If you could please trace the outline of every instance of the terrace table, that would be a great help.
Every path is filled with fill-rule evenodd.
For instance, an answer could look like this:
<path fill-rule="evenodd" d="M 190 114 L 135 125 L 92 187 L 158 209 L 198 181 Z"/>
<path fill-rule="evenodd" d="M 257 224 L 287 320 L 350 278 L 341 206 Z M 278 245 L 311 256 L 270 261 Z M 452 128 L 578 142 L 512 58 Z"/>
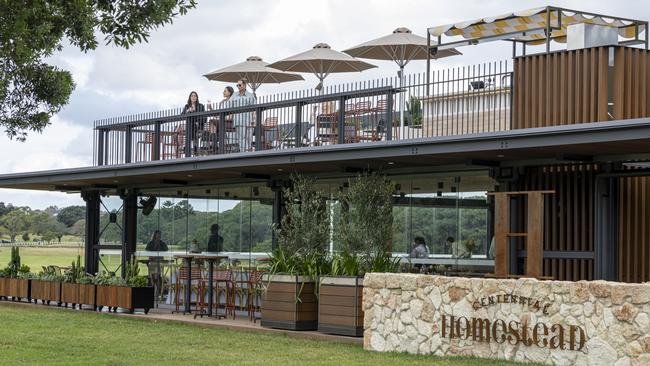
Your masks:
<path fill-rule="evenodd" d="M 205 315 L 212 318 L 213 302 L 213 278 L 214 262 L 229 258 L 227 256 L 213 255 L 201 255 L 200 258 L 206 260 L 208 263 L 208 299 L 208 308 L 207 313 L 201 312 L 194 315 L 194 319 L 198 316 L 202 317 Z M 218 310 L 217 308 L 216 317 L 219 320 Z"/>
<path fill-rule="evenodd" d="M 175 255 L 174 258 L 177 259 L 181 259 L 185 261 L 187 266 L 187 275 L 185 293 L 185 301 L 183 314 L 191 313 L 191 308 L 190 304 L 191 298 L 191 287 L 192 275 L 191 270 L 192 261 L 195 255 L 189 254 L 184 254 L 182 255 Z"/>

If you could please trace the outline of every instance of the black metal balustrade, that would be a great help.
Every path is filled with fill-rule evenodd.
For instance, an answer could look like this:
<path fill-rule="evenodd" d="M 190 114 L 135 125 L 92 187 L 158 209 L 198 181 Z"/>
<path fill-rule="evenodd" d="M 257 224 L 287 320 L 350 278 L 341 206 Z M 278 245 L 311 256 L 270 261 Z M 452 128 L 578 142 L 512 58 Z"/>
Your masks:
<path fill-rule="evenodd" d="M 206 111 L 184 114 L 178 109 L 95 121 L 95 165 L 108 165 L 197 156 L 324 146 L 333 144 L 366 143 L 510 130 L 511 111 L 512 74 L 506 61 L 493 63 L 432 72 L 428 86 L 425 74 L 406 75 L 401 83 L 397 77 L 329 87 L 320 92 L 310 90 L 258 97 L 253 105 L 237 105 L 233 102 L 206 105 Z"/>

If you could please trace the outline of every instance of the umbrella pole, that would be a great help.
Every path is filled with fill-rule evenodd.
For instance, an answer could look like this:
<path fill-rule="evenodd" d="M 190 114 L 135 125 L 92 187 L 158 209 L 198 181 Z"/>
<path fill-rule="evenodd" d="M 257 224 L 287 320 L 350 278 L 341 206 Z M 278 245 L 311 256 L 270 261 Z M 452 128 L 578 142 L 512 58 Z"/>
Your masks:
<path fill-rule="evenodd" d="M 404 94 L 402 90 L 403 84 L 403 79 L 404 65 L 400 65 L 399 80 L 400 94 L 399 92 L 400 98 L 400 132 L 404 132 Z"/>

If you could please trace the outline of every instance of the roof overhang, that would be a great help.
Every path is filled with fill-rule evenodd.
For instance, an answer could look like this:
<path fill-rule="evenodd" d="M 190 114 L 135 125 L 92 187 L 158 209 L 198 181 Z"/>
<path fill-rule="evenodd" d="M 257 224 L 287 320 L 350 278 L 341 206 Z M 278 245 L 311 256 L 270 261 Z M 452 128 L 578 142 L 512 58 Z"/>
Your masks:
<path fill-rule="evenodd" d="M 380 170 L 388 174 L 397 174 L 426 171 L 477 170 L 500 166 L 526 166 L 578 162 L 613 162 L 650 160 L 650 118 L 557 126 L 477 134 L 393 141 L 262 151 L 106 166 L 100 166 L 0 175 L 0 188 L 60 191 L 96 190 L 109 191 L 127 187 L 160 188 L 175 186 L 236 183 L 282 178 L 293 172 L 325 176 L 345 175 L 364 169 Z"/>

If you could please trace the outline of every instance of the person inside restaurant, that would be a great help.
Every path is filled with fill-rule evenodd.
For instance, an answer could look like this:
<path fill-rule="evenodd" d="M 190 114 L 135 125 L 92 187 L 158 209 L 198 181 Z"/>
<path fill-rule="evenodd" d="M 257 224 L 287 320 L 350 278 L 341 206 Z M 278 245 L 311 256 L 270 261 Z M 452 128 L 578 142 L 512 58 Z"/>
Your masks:
<path fill-rule="evenodd" d="M 223 252 L 223 238 L 219 234 L 219 225 L 215 223 L 211 225 L 210 230 L 210 235 L 208 241 L 208 245 L 207 252 Z"/>
<path fill-rule="evenodd" d="M 154 286 L 157 290 L 162 288 L 162 280 L 161 256 L 150 256 L 147 264 L 148 268 L 148 275 L 150 284 Z M 162 235 L 160 230 L 155 230 L 152 236 L 151 240 L 146 246 L 145 250 L 153 252 L 168 251 L 168 246 L 161 238 Z"/>

